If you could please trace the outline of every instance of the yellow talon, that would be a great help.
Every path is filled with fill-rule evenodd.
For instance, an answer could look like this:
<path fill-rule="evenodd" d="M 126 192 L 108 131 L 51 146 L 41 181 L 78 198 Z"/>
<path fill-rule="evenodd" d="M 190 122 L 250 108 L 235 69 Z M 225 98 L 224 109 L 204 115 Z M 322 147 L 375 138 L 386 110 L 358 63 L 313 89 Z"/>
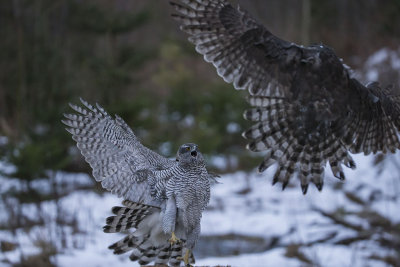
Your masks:
<path fill-rule="evenodd" d="M 185 253 L 184 257 L 179 257 L 176 259 L 180 260 L 183 260 L 186 267 L 190 267 L 191 265 L 189 263 L 190 251 L 188 248 Z"/>
<path fill-rule="evenodd" d="M 173 232 L 172 231 L 171 238 L 169 240 L 170 244 L 172 245 L 178 242 L 179 240 L 180 242 L 180 239 L 176 237 L 175 233 Z"/>

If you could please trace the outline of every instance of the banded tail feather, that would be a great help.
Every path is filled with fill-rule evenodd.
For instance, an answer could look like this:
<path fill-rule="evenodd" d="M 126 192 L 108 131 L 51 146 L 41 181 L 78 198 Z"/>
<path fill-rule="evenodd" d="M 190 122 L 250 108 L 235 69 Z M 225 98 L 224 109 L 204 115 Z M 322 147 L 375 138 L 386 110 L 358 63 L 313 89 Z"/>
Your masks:
<path fill-rule="evenodd" d="M 153 261 L 156 266 L 158 265 L 180 266 L 183 256 L 186 252 L 185 245 L 185 241 L 181 240 L 173 244 L 172 245 L 168 242 L 162 245 L 155 246 L 149 242 L 150 235 L 137 237 L 131 234 L 117 242 L 109 246 L 109 250 L 110 249 L 114 250 L 114 254 L 122 254 L 130 251 L 129 257 L 131 261 L 137 261 L 141 265 L 146 265 Z M 190 252 L 190 256 L 189 261 L 192 264 L 196 263 L 192 252 Z"/>
<path fill-rule="evenodd" d="M 103 228 L 103 231 L 107 233 L 123 232 L 131 228 L 137 228 L 139 223 L 154 209 L 154 207 L 146 205 L 139 203 L 132 202 L 128 200 L 124 200 L 122 204 L 126 207 L 116 206 L 112 208 L 112 212 L 116 216 L 111 216 L 106 219 L 106 224 Z"/>
<path fill-rule="evenodd" d="M 249 98 L 249 103 L 255 107 L 244 112 L 244 118 L 257 123 L 243 133 L 243 137 L 249 140 L 248 149 L 252 151 L 267 151 L 263 161 L 258 167 L 260 173 L 275 164 L 279 165 L 273 177 L 272 184 L 281 183 L 283 191 L 288 184 L 291 177 L 297 172 L 303 194 L 307 193 L 309 183 L 311 182 L 315 184 L 318 190 L 322 191 L 323 185 L 323 180 L 326 164 L 329 163 L 334 176 L 341 180 L 345 180 L 345 176 L 341 166 L 343 164 L 351 168 L 355 168 L 355 164 L 348 152 L 344 143 L 335 134 L 341 134 L 340 131 L 333 130 L 332 133 L 327 133 L 319 136 L 315 134 L 311 136 L 307 136 L 307 132 L 303 132 L 299 129 L 306 127 L 295 118 L 299 108 L 283 99 L 279 99 L 262 96 L 253 96 Z M 313 137 L 312 141 L 308 140 Z"/>
<path fill-rule="evenodd" d="M 186 240 L 182 239 L 171 245 L 168 240 L 167 236 L 161 233 L 161 239 L 151 225 L 148 225 L 151 220 L 160 216 L 160 209 L 158 208 L 140 203 L 138 203 L 127 200 L 122 201 L 123 206 L 116 206 L 112 208 L 112 212 L 115 216 L 111 216 L 106 219 L 106 224 L 103 228 L 104 232 L 108 233 L 123 232 L 128 231 L 134 228 L 134 231 L 128 234 L 125 237 L 109 246 L 109 249 L 113 250 L 113 254 L 122 254 L 130 252 L 130 261 L 136 261 L 141 265 L 146 265 L 152 262 L 156 265 L 161 265 L 180 266 L 185 250 Z M 195 262 L 192 252 L 190 255 L 190 264 Z M 148 217 L 153 216 L 155 217 L 152 219 Z"/>

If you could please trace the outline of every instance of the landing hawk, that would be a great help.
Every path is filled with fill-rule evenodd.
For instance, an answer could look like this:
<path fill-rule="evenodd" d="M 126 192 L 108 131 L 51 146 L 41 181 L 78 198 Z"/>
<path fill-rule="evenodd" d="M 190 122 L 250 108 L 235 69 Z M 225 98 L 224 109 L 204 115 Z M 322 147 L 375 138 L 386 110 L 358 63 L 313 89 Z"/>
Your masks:
<path fill-rule="evenodd" d="M 252 108 L 244 112 L 245 119 L 256 122 L 253 126 L 242 134 L 249 142 L 247 148 L 252 151 L 266 151 L 266 156 L 258 168 L 261 173 L 275 163 L 279 165 L 273 178 L 273 184 L 279 181 L 284 189 L 293 175 L 297 173 L 300 180 L 302 190 L 305 195 L 310 182 L 314 183 L 318 189 L 322 191 L 325 166 L 328 162 L 335 177 L 345 180 L 342 165 L 354 169 L 355 165 L 350 153 L 361 153 L 393 152 L 400 147 L 398 132 L 400 128 L 400 96 L 394 93 L 392 87 L 382 87 L 375 81 L 365 86 L 353 77 L 348 67 L 337 57 L 332 49 L 324 45 L 313 45 L 305 47 L 283 40 L 275 36 L 240 7 L 235 8 L 227 0 L 180 0 L 180 3 L 170 2 L 178 13 L 173 15 L 181 24 L 181 29 L 190 35 L 189 39 L 207 62 L 211 62 L 216 68 L 219 75 L 228 83 L 232 83 L 236 89 L 247 89 L 249 93 L 248 100 Z"/>

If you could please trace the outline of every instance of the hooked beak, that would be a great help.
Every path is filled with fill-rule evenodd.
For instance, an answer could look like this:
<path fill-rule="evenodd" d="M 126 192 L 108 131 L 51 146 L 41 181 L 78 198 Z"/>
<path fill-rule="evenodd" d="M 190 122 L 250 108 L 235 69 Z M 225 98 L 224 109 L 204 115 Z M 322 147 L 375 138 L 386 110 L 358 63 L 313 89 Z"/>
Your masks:
<path fill-rule="evenodd" d="M 198 153 L 197 150 L 197 146 L 193 146 L 195 147 L 192 147 L 191 156 L 195 158 L 195 156 L 196 158 Z"/>

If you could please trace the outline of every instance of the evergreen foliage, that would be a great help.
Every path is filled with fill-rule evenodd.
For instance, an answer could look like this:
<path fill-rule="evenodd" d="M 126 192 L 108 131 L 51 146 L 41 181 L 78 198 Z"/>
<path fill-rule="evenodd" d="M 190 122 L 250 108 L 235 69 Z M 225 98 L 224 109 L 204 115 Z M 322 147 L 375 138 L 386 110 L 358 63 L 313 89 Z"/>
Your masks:
<path fill-rule="evenodd" d="M 29 181 L 38 177 L 45 177 L 46 170 L 62 169 L 82 171 L 88 169 L 79 164 L 81 160 L 77 154 L 71 153 L 72 143 L 60 122 L 63 112 L 68 110 L 68 102 L 77 102 L 80 96 L 91 102 L 97 101 L 109 110 L 123 117 L 145 144 L 169 156 L 174 156 L 175 150 L 180 144 L 191 141 L 199 144 L 205 155 L 219 154 L 241 156 L 240 167 L 246 169 L 256 165 L 244 148 L 245 143 L 240 134 L 249 124 L 242 119 L 242 112 L 247 106 L 242 94 L 221 80 L 194 50 L 169 16 L 168 2 L 149 1 L 115 2 L 106 1 L 50 0 L 35 1 L 21 0 L 1 0 L 0 5 L 0 50 L 0 136 L 8 136 L 8 145 L 1 147 L 3 158 L 17 166 L 17 172 L 10 175 Z M 400 8 L 398 1 L 367 1 L 357 6 L 343 1 L 333 3 L 311 2 L 311 17 L 311 40 L 320 40 L 329 33 L 329 45 L 336 48 L 339 55 L 345 55 L 349 44 L 334 36 L 350 35 L 344 31 L 347 25 L 351 32 L 358 24 L 371 30 L 371 35 L 355 36 L 361 40 L 382 33 L 381 41 L 396 40 L 397 27 L 392 13 Z M 279 8 L 283 16 L 264 16 L 276 19 L 270 27 L 278 34 L 289 26 L 300 25 L 299 17 L 290 16 L 291 24 L 287 21 L 292 11 L 288 10 L 282 11 L 282 6 L 291 1 L 265 3 L 265 1 L 241 2 L 248 9 L 264 10 L 272 14 Z M 379 8 L 381 16 L 372 16 L 376 23 L 365 19 L 365 14 Z M 356 40 L 351 40 L 354 45 L 376 49 L 372 43 L 362 44 Z M 335 18 L 340 18 L 341 23 L 335 28 Z M 350 10 L 357 15 L 346 15 L 345 10 Z M 286 37 L 295 41 L 297 36 Z M 296 3 L 289 4 L 295 8 Z"/>

